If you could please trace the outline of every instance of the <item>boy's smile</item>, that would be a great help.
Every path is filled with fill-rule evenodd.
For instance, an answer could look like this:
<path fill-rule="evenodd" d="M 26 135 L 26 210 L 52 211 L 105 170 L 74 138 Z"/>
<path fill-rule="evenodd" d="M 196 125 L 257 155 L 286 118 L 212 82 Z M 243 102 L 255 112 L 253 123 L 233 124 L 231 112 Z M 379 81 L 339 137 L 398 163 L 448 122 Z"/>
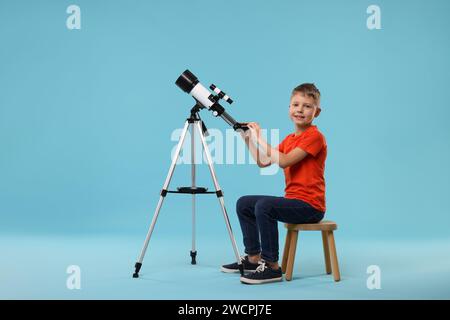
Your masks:
<path fill-rule="evenodd" d="M 298 131 L 302 131 L 308 127 L 312 124 L 313 119 L 319 115 L 321 110 L 312 97 L 307 96 L 302 93 L 295 93 L 291 98 L 289 109 L 289 115 L 291 119 L 295 124 Z"/>

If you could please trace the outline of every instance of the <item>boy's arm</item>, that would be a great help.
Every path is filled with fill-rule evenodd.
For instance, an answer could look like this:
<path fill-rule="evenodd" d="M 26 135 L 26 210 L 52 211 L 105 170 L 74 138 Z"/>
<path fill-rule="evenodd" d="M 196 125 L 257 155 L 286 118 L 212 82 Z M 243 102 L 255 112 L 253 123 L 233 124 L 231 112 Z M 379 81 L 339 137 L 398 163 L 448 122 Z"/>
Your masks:
<path fill-rule="evenodd" d="M 268 164 L 276 163 L 283 169 L 287 167 L 291 166 L 304 159 L 308 154 L 307 152 L 302 149 L 298 147 L 294 148 L 293 150 L 286 154 L 283 153 L 274 148 L 269 144 L 261 137 L 259 137 L 258 142 L 261 146 L 264 152 L 268 155 L 270 163 Z"/>
<path fill-rule="evenodd" d="M 251 136 L 244 133 L 240 133 L 245 142 L 253 158 L 256 162 L 258 166 L 262 168 L 265 167 L 269 166 L 272 164 L 269 157 L 265 156 L 264 153 L 260 152 Z"/>
<path fill-rule="evenodd" d="M 303 160 L 308 154 L 307 152 L 302 149 L 298 147 L 294 148 L 293 150 L 286 154 L 279 151 L 264 140 L 260 134 L 260 128 L 258 124 L 254 123 L 248 123 L 247 126 L 249 127 L 258 143 L 261 147 L 263 152 L 267 157 L 269 162 L 266 166 L 271 164 L 276 163 L 283 169 Z"/>

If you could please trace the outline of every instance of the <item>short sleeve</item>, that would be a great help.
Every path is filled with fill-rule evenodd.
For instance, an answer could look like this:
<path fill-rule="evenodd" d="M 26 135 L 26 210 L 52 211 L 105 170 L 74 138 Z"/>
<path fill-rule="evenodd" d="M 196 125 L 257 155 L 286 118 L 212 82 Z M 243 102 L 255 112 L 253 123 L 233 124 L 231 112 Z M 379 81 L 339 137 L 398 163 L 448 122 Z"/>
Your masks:
<path fill-rule="evenodd" d="M 315 131 L 313 131 L 313 132 L 302 139 L 296 143 L 295 147 L 298 147 L 315 157 L 321 150 L 323 147 L 325 143 L 324 138 L 319 132 Z"/>
<path fill-rule="evenodd" d="M 279 152 L 285 153 L 285 147 L 286 141 L 288 137 L 285 137 L 283 140 L 276 148 Z"/>

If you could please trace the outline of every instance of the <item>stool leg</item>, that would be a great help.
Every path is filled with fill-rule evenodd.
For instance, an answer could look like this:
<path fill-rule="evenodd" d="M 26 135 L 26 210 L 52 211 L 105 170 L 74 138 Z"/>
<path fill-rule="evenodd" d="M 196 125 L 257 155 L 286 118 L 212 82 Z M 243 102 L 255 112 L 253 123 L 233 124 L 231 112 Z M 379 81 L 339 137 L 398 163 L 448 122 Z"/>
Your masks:
<path fill-rule="evenodd" d="M 326 273 L 328 274 L 330 274 L 332 273 L 329 248 L 327 236 L 326 230 L 321 232 L 322 234 L 323 246 L 326 269 Z"/>
<path fill-rule="evenodd" d="M 288 257 L 286 272 L 286 273 L 285 277 L 287 281 L 291 281 L 292 280 L 293 268 L 295 259 L 296 247 L 297 247 L 298 231 L 296 230 L 292 230 L 292 233 L 290 237 L 290 241 Z"/>
<path fill-rule="evenodd" d="M 336 250 L 334 236 L 333 231 L 328 231 L 328 235 L 327 235 L 329 247 L 330 256 L 331 260 L 333 276 L 335 281 L 340 281 L 340 275 L 338 263 Z"/>
<path fill-rule="evenodd" d="M 282 272 L 285 273 L 287 265 L 289 252 L 291 236 L 293 231 L 287 230 L 285 244 L 283 253 L 282 264 Z"/>

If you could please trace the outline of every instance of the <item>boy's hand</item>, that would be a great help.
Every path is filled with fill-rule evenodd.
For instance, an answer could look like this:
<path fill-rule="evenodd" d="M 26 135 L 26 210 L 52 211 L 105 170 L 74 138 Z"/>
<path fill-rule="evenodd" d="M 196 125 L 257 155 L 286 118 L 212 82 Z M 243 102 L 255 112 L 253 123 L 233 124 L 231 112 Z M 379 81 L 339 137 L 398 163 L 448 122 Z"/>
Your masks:
<path fill-rule="evenodd" d="M 238 131 L 241 135 L 242 138 L 246 138 L 250 137 L 251 133 L 251 131 L 249 127 L 248 130 L 238 129 Z M 243 126 L 247 126 L 248 128 L 248 122 L 244 122 L 240 123 Z"/>
<path fill-rule="evenodd" d="M 261 129 L 258 123 L 254 122 L 250 122 L 246 124 L 247 126 L 250 130 L 252 134 L 253 135 L 258 139 L 260 138 L 261 130 Z"/>

